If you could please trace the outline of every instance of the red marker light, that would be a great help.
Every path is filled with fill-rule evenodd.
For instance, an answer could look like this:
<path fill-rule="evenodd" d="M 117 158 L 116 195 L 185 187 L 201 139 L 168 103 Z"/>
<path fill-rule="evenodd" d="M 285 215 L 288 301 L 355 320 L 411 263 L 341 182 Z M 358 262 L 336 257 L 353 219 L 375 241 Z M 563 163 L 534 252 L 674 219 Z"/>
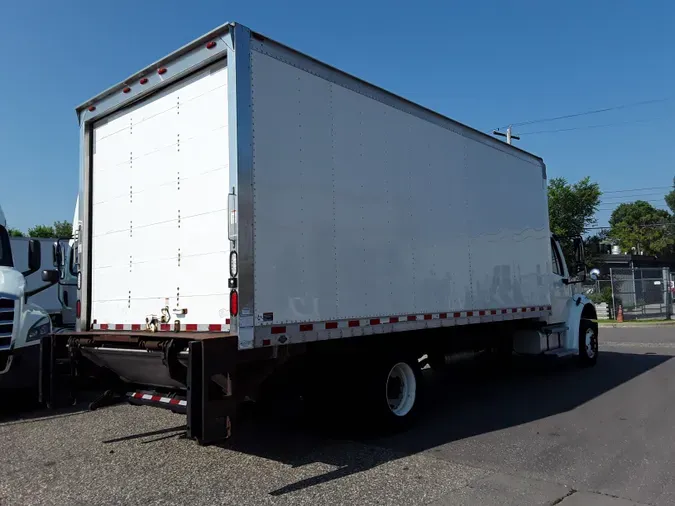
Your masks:
<path fill-rule="evenodd" d="M 230 312 L 232 316 L 237 316 L 238 312 L 238 294 L 236 290 L 232 290 L 230 294 Z"/>
<path fill-rule="evenodd" d="M 141 85 L 145 85 L 148 81 L 148 79 L 147 78 L 143 78 L 139 81 Z"/>
<path fill-rule="evenodd" d="M 81 304 L 80 300 L 77 300 L 76 303 L 76 318 L 78 318 L 78 320 L 81 316 Z"/>
<path fill-rule="evenodd" d="M 157 71 L 158 74 L 161 75 L 165 74 L 167 71 L 167 69 L 163 67 L 161 69 L 160 67 Z"/>
<path fill-rule="evenodd" d="M 215 41 L 212 41 L 206 44 L 206 46 L 207 49 L 212 49 L 217 46 Z"/>
<path fill-rule="evenodd" d="M 91 112 L 92 112 L 96 110 L 96 107 L 92 105 L 93 106 L 91 106 L 87 109 Z"/>
<path fill-rule="evenodd" d="M 125 93 L 125 94 L 130 92 L 131 90 L 131 88 L 130 87 L 126 87 L 123 89 L 123 93 Z"/>

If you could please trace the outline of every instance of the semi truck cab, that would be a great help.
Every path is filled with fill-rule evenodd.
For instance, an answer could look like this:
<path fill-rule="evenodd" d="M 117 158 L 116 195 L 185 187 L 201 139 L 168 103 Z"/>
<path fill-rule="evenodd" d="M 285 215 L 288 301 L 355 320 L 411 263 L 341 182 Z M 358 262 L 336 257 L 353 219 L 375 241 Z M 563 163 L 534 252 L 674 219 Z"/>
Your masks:
<path fill-rule="evenodd" d="M 48 313 L 42 308 L 28 301 L 31 296 L 49 287 L 52 283 L 48 281 L 44 286 L 32 291 L 27 291 L 25 278 L 41 268 L 41 246 L 39 240 L 30 240 L 28 254 L 28 270 L 22 273 L 15 269 L 5 216 L 0 207 L 0 389 L 16 389 L 29 388 L 37 386 L 39 370 L 40 344 L 42 338 L 52 333 L 52 324 Z"/>

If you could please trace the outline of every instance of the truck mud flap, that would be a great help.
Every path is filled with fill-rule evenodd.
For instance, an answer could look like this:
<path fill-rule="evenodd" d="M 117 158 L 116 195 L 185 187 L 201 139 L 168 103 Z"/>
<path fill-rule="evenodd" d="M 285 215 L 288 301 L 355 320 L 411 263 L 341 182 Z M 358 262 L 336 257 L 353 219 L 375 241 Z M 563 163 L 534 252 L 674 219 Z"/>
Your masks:
<path fill-rule="evenodd" d="M 201 446 L 224 441 L 231 436 L 236 410 L 236 404 L 233 387 L 238 350 L 237 339 L 229 337 L 190 342 L 189 349 L 187 404 L 187 436 L 196 439 Z"/>
<path fill-rule="evenodd" d="M 77 359 L 77 351 L 69 346 L 67 337 L 56 334 L 44 336 L 40 343 L 39 376 L 38 392 L 39 402 L 50 408 L 54 408 L 69 405 L 73 405 L 77 402 L 76 385 L 77 376 L 74 369 Z"/>

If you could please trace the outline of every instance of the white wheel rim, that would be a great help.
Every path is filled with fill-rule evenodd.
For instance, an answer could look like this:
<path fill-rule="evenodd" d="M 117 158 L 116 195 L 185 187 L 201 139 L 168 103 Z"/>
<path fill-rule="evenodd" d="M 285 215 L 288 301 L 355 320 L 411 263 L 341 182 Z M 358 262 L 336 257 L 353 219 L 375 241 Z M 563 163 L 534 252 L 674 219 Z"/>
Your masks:
<path fill-rule="evenodd" d="M 594 358 L 595 354 L 595 350 L 593 344 L 594 339 L 595 335 L 593 329 L 586 329 L 585 339 L 586 353 L 589 358 Z"/>
<path fill-rule="evenodd" d="M 416 397 L 416 378 L 413 370 L 407 363 L 401 362 L 393 366 L 388 375 L 385 387 L 385 393 L 388 407 L 394 415 L 402 417 L 407 415 L 412 409 L 414 405 Z"/>

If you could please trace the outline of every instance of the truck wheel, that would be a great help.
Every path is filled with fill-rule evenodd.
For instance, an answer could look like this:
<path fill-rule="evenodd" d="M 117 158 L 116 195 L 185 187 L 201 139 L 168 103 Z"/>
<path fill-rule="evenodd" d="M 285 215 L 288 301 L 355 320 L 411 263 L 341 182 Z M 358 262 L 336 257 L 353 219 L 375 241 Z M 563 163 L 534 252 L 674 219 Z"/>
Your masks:
<path fill-rule="evenodd" d="M 372 370 L 367 381 L 368 387 L 365 392 L 367 397 L 363 399 L 367 404 L 366 409 L 374 414 L 373 421 L 379 422 L 388 429 L 399 430 L 406 428 L 414 420 L 421 404 L 422 388 L 422 377 L 419 363 L 414 357 L 399 357 L 387 360 L 381 360 Z"/>
<path fill-rule="evenodd" d="M 598 353 L 598 324 L 590 320 L 581 320 L 579 332 L 579 361 L 582 366 L 592 366 L 597 363 Z"/>

